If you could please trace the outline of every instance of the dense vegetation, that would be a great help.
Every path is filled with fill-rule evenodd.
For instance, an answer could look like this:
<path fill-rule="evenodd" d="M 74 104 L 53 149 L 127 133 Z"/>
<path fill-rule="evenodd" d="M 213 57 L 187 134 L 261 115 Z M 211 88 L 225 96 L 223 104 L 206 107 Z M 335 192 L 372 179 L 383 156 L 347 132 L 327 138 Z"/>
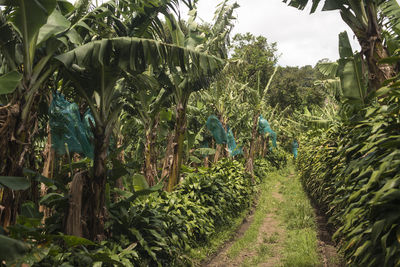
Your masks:
<path fill-rule="evenodd" d="M 296 163 L 306 192 L 330 218 L 331 225 L 337 230 L 334 236 L 350 266 L 395 266 L 400 264 L 399 164 L 399 79 L 398 75 L 400 7 L 395 0 L 338 1 L 334 0 L 289 1 L 289 5 L 302 9 L 309 3 L 313 13 L 321 2 L 324 10 L 339 10 L 343 19 L 352 29 L 362 48 L 361 52 L 353 52 L 346 32 L 339 35 L 340 59 L 336 62 L 322 60 L 314 67 L 278 67 L 277 43 L 270 43 L 267 38 L 249 33 L 230 36 L 237 4 L 223 1 L 217 6 L 213 23 L 197 24 L 196 1 L 158 0 L 111 0 L 99 5 L 87 0 L 78 0 L 74 5 L 65 0 L 0 0 L 0 266 L 26 263 L 32 266 L 182 266 L 193 264 L 190 250 L 208 244 L 213 235 L 249 208 L 261 181 L 268 178 L 269 172 L 286 166 L 294 137 L 300 141 L 300 156 Z M 189 8 L 188 21 L 181 19 L 179 4 Z"/>
<path fill-rule="evenodd" d="M 305 189 L 318 206 L 323 209 L 330 218 L 330 222 L 336 230 L 334 237 L 346 259 L 347 266 L 396 266 L 400 264 L 399 251 L 400 247 L 399 232 L 400 213 L 397 208 L 400 200 L 398 159 L 399 143 L 399 107 L 398 58 L 398 19 L 399 4 L 395 1 L 361 1 L 362 5 L 355 5 L 349 1 L 337 4 L 327 0 L 323 9 L 339 9 L 345 22 L 353 29 L 362 47 L 361 53 L 353 53 L 346 32 L 339 36 L 340 59 L 334 63 L 321 62 L 318 67 L 325 76 L 319 83 L 332 91 L 333 98 L 328 108 L 308 114 L 307 131 L 301 142 L 300 156 L 297 166 Z M 368 34 L 376 37 L 377 44 L 367 43 Z M 377 22 L 384 17 L 387 22 L 383 25 Z M 371 23 L 375 25 L 375 29 L 371 31 Z M 361 30 L 368 25 L 368 29 Z"/>

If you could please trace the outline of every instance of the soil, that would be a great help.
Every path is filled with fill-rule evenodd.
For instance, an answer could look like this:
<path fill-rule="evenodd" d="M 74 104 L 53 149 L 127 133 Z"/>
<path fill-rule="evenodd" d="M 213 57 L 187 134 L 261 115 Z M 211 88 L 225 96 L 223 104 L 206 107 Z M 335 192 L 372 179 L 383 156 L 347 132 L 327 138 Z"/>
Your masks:
<path fill-rule="evenodd" d="M 328 223 L 324 213 L 320 210 L 314 207 L 314 209 L 316 216 L 316 220 L 318 228 L 318 244 L 319 252 L 322 258 L 322 267 L 344 267 L 345 265 L 341 257 L 338 256 L 337 250 L 333 241 L 332 240 L 332 229 L 328 225 Z"/>
<path fill-rule="evenodd" d="M 277 209 L 283 200 L 283 196 L 279 193 L 280 183 L 277 183 L 274 187 L 272 195 L 276 202 L 275 207 L 266 214 L 263 223 L 260 228 L 257 240 L 253 247 L 241 251 L 237 257 L 233 258 L 228 256 L 228 252 L 237 239 L 242 237 L 253 222 L 255 208 L 253 208 L 249 216 L 245 219 L 233 238 L 222 247 L 219 252 L 201 265 L 203 267 L 233 267 L 242 266 L 246 261 L 246 259 L 250 259 L 256 256 L 258 252 L 253 249 L 259 247 L 263 244 L 268 244 L 270 250 L 268 250 L 268 256 L 264 262 L 257 264 L 257 266 L 268 267 L 274 267 L 281 266 L 281 258 L 285 237 L 285 231 L 279 222 L 276 215 Z M 326 267 L 340 267 L 345 266 L 338 254 L 331 237 L 332 232 L 328 225 L 323 212 L 314 207 L 318 229 L 318 247 L 321 258 L 321 266 Z"/>
<path fill-rule="evenodd" d="M 276 208 L 267 213 L 259 230 L 259 233 L 256 244 L 251 248 L 241 251 L 237 257 L 233 258 L 228 256 L 228 252 L 232 245 L 238 238 L 242 237 L 253 221 L 254 213 L 254 209 L 250 216 L 246 219 L 239 229 L 234 239 L 229 242 L 210 260 L 201 265 L 204 267 L 225 267 L 230 266 L 235 267 L 240 266 L 248 259 L 255 257 L 258 253 L 254 249 L 265 243 L 273 243 L 272 250 L 268 252 L 269 256 L 266 261 L 257 266 L 270 267 L 277 266 L 280 261 L 280 251 L 283 249 L 284 237 L 285 232 L 276 218 L 277 209 Z M 283 196 L 278 192 L 280 184 L 276 184 L 272 194 L 272 195 L 276 200 L 278 204 L 283 201 Z"/>
<path fill-rule="evenodd" d="M 252 223 L 254 218 L 254 214 L 257 202 L 257 200 L 256 200 L 254 205 L 251 210 L 247 218 L 244 219 L 241 225 L 235 234 L 233 238 L 222 247 L 214 256 L 202 263 L 202 267 L 235 266 L 240 266 L 240 263 L 236 263 L 231 261 L 227 254 L 229 250 L 233 244 L 237 239 L 241 238 L 248 229 Z"/>

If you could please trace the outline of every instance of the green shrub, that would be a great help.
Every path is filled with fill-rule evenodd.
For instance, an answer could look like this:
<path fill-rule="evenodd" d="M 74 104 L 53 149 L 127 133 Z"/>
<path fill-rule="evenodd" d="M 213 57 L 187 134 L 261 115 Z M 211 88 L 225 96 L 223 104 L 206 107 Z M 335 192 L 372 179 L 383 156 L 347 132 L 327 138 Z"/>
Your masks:
<path fill-rule="evenodd" d="M 40 254 L 40 259 L 33 260 L 34 266 L 92 266 L 100 263 L 104 266 L 188 266 L 192 264 L 190 259 L 186 256 L 192 248 L 206 245 L 213 233 L 224 226 L 230 225 L 239 214 L 249 207 L 253 199 L 254 185 L 250 176 L 245 171 L 242 163 L 227 159 L 223 159 L 209 169 L 200 169 L 195 173 L 188 173 L 177 189 L 172 193 L 157 191 L 143 196 L 138 194 L 111 204 L 108 208 L 109 219 L 106 223 L 106 230 L 109 234 L 108 240 L 96 244 L 86 239 L 54 234 L 54 228 L 50 229 L 50 235 L 41 230 L 33 230 L 37 240 L 39 231 L 41 242 L 46 244 L 23 259 Z M 256 161 L 256 174 L 260 176 L 259 180 L 265 177 L 268 171 L 275 168 L 264 159 Z M 28 238 L 29 232 L 22 237 Z M 16 233 L 22 233 L 17 228 Z"/>
<path fill-rule="evenodd" d="M 188 174 L 177 190 L 171 193 L 163 192 L 156 193 L 144 198 L 137 198 L 134 202 L 121 205 L 116 205 L 109 211 L 113 215 L 108 227 L 109 231 L 113 233 L 114 240 L 121 243 L 121 240 L 127 240 L 125 246 L 134 242 L 138 243 L 135 249 L 140 257 L 134 263 L 138 265 L 159 265 L 166 266 L 191 264 L 184 256 L 189 249 L 206 243 L 210 237 L 219 227 L 228 224 L 242 211 L 251 204 L 253 189 L 250 176 L 246 174 L 242 165 L 238 161 L 222 160 L 210 169 L 196 173 Z"/>
<path fill-rule="evenodd" d="M 288 153 L 285 150 L 279 147 L 276 148 L 271 151 L 269 151 L 265 157 L 265 158 L 271 165 L 277 169 L 281 169 L 287 166 Z"/>
<path fill-rule="evenodd" d="M 330 221 L 338 229 L 334 236 L 340 244 L 349 266 L 396 266 L 400 264 L 400 215 L 399 211 L 400 199 L 400 120 L 399 89 L 389 91 L 384 103 L 366 108 L 360 116 L 363 120 L 344 123 L 339 127 L 331 129 L 326 135 L 319 138 L 310 138 L 300 143 L 304 144 L 300 149 L 300 156 L 297 162 L 297 166 L 300 171 L 303 184 L 310 196 L 331 216 Z"/>

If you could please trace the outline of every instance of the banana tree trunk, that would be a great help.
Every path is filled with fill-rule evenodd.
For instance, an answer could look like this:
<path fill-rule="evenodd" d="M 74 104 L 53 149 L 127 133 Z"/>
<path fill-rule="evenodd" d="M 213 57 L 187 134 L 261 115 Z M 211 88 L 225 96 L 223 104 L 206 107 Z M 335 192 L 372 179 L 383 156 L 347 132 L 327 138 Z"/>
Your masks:
<path fill-rule="evenodd" d="M 22 116 L 22 111 L 28 105 L 26 102 L 24 106 L 22 99 L 12 104 L 0 107 L 0 176 L 23 176 L 23 169 L 30 152 L 31 140 L 34 135 L 37 131 L 37 123 L 36 112 L 32 110 L 28 118 L 24 120 Z M 4 187 L 0 204 L 2 211 L 0 215 L 0 225 L 5 228 L 14 223 L 20 206 L 27 194 L 27 192 L 19 191 L 14 191 Z"/>
<path fill-rule="evenodd" d="M 162 172 L 161 175 L 161 179 L 165 179 L 167 178 L 171 170 L 173 154 L 174 134 L 173 132 L 170 132 L 167 139 L 167 145 L 163 162 Z"/>
<path fill-rule="evenodd" d="M 255 153 L 257 137 L 256 138 L 257 131 L 257 127 L 258 117 L 260 116 L 259 112 L 256 112 L 253 118 L 252 130 L 252 134 L 251 139 L 250 148 L 246 165 L 246 169 L 251 175 L 254 180 L 254 170 L 253 166 Z"/>
<path fill-rule="evenodd" d="M 377 64 L 380 60 L 389 57 L 387 50 L 383 44 L 381 33 L 382 33 L 382 29 L 379 25 L 377 17 L 377 12 L 375 4 L 371 2 L 367 7 L 368 24 L 368 28 L 365 35 L 361 35 L 357 36 L 359 43 L 361 47 L 361 51 L 366 61 L 368 67 L 369 75 L 369 91 L 371 92 L 375 91 L 381 87 L 384 81 L 395 76 L 396 72 L 394 66 L 390 64 Z"/>
<path fill-rule="evenodd" d="M 87 208 L 84 208 L 87 214 L 83 214 L 87 221 L 88 237 L 92 240 L 97 240 L 99 241 L 104 240 L 104 225 L 106 217 L 105 198 L 105 192 L 107 176 L 107 169 L 106 165 L 108 148 L 110 140 L 110 136 L 105 134 L 105 130 L 102 128 L 97 126 L 94 135 L 94 156 L 93 177 L 88 179 L 87 183 L 88 185 L 88 192 L 86 192 L 87 198 Z"/>
<path fill-rule="evenodd" d="M 147 183 L 151 186 L 155 185 L 155 178 L 157 175 L 156 162 L 157 164 L 156 154 L 155 150 L 156 146 L 157 131 L 158 125 L 158 119 L 156 118 L 153 122 L 151 126 L 146 130 L 145 151 L 145 155 L 144 170 L 145 176 Z"/>
<path fill-rule="evenodd" d="M 123 181 L 122 177 L 120 178 L 118 178 L 115 182 L 115 187 L 119 189 L 123 189 Z M 117 158 L 120 162 L 125 163 L 125 151 L 123 150 L 121 150 L 117 157 Z M 122 147 L 123 143 L 123 138 L 122 134 L 119 134 L 117 143 L 117 147 L 118 149 Z M 116 196 L 115 201 L 117 201 L 120 199 L 117 197 Z"/>
<path fill-rule="evenodd" d="M 226 144 L 216 144 L 216 152 L 214 156 L 214 163 L 217 163 L 220 159 L 222 157 L 228 157 L 227 150 L 224 148 L 226 148 Z M 226 131 L 226 124 L 227 124 L 226 120 L 223 115 L 220 114 L 218 117 L 225 131 Z"/>
<path fill-rule="evenodd" d="M 262 139 L 264 140 L 263 145 L 262 157 L 263 159 L 266 155 L 268 150 L 269 139 L 269 136 L 266 137 Z"/>
<path fill-rule="evenodd" d="M 181 163 L 182 165 L 183 150 L 184 142 L 186 131 L 186 115 L 187 103 L 188 97 L 181 101 L 177 104 L 176 113 L 176 117 L 175 132 L 173 144 L 173 153 L 172 164 L 168 182 L 167 191 L 172 192 L 176 186 L 179 182 Z"/>
<path fill-rule="evenodd" d="M 209 166 L 209 160 L 208 156 L 205 156 L 204 159 L 204 164 L 203 162 L 204 167 L 208 168 Z"/>
<path fill-rule="evenodd" d="M 262 145 L 263 139 L 264 138 L 260 135 L 258 135 L 257 140 L 256 149 L 256 153 L 257 157 L 261 157 L 262 153 L 262 149 L 263 143 Z"/>
<path fill-rule="evenodd" d="M 216 151 L 214 157 L 214 163 L 215 163 L 219 161 L 222 149 L 222 146 L 224 145 L 221 145 L 217 144 L 216 147 Z"/>
<path fill-rule="evenodd" d="M 49 124 L 47 125 L 48 137 L 47 141 L 43 155 L 45 160 L 43 169 L 42 174 L 44 176 L 48 178 L 52 178 L 53 176 L 55 153 L 54 149 L 51 146 L 52 142 L 52 138 Z M 44 206 L 39 206 L 39 211 L 44 213 L 44 215 L 42 220 L 44 224 L 45 219 L 49 217 L 50 213 L 50 209 L 49 209 Z M 40 196 L 44 196 L 47 192 L 47 186 L 43 183 L 41 183 L 40 188 Z"/>
<path fill-rule="evenodd" d="M 75 174 L 71 183 L 69 194 L 70 195 L 69 200 L 69 206 L 68 215 L 65 227 L 66 234 L 81 237 L 83 236 L 82 223 L 82 201 L 83 191 L 85 180 L 84 175 L 85 177 L 85 172 L 80 172 Z"/>

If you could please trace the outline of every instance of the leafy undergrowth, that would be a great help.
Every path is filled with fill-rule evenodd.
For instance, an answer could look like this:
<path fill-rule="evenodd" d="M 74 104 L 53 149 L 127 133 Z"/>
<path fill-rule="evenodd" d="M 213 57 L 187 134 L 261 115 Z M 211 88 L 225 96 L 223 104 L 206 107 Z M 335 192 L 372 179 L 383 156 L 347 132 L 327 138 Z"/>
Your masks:
<path fill-rule="evenodd" d="M 125 197 L 118 202 L 108 204 L 109 219 L 106 225 L 106 229 L 109 234 L 109 239 L 100 243 L 94 243 L 86 239 L 58 234 L 48 234 L 49 229 L 39 227 L 40 219 L 27 218 L 22 217 L 11 233 L 14 238 L 29 240 L 35 240 L 30 248 L 23 247 L 31 252 L 22 256 L 15 263 L 29 263 L 34 266 L 191 266 L 208 255 L 226 240 L 245 216 L 252 202 L 256 188 L 250 175 L 246 173 L 242 163 L 234 160 L 223 159 L 210 169 L 200 169 L 195 173 L 187 173 L 185 178 L 174 192 L 170 193 L 162 191 L 148 192 L 144 195 L 135 193 Z M 261 175 L 274 168 L 270 164 L 258 162 L 256 169 L 257 174 Z M 266 176 L 256 176 L 256 185 Z"/>
<path fill-rule="evenodd" d="M 330 218 L 330 222 L 338 229 L 334 236 L 338 242 L 349 266 L 400 266 L 400 214 L 399 210 L 400 196 L 400 147 L 399 136 L 400 122 L 398 114 L 400 113 L 399 96 L 400 90 L 396 88 L 388 92 L 385 100 L 380 103 L 362 110 L 358 116 L 363 119 L 340 123 L 337 127 L 332 127 L 326 134 L 321 137 L 308 136 L 303 142 L 297 167 L 300 171 L 302 182 L 307 191 L 319 206 L 324 208 Z"/>

